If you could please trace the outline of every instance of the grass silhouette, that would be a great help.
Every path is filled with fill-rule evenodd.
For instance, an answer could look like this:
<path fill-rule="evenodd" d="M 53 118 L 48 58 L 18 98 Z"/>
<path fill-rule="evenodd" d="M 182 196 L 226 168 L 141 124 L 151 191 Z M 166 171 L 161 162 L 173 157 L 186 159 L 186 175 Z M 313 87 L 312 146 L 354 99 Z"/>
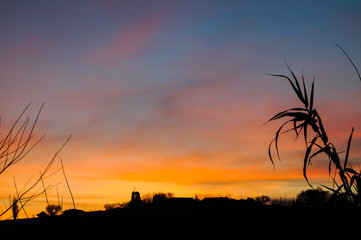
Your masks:
<path fill-rule="evenodd" d="M 287 80 L 296 96 L 303 106 L 288 109 L 276 114 L 270 119 L 267 122 L 283 119 L 285 120 L 277 130 L 274 138 L 269 145 L 268 150 L 269 158 L 274 166 L 274 161 L 271 152 L 272 145 L 274 145 L 278 158 L 280 158 L 279 154 L 278 143 L 279 137 L 286 133 L 292 132 L 296 135 L 296 139 L 302 134 L 305 142 L 305 152 L 303 160 L 303 175 L 308 184 L 312 187 L 307 177 L 307 168 L 311 163 L 314 157 L 320 154 L 326 154 L 329 160 L 328 172 L 334 183 L 334 188 L 324 187 L 333 192 L 333 200 L 338 199 L 342 199 L 358 207 L 361 205 L 361 173 L 353 169 L 349 162 L 349 157 L 351 144 L 354 128 L 352 128 L 348 139 L 346 152 L 344 160 L 341 158 L 334 144 L 329 139 L 323 124 L 322 119 L 314 105 L 314 85 L 315 79 L 313 79 L 310 91 L 307 90 L 303 73 L 300 79 L 298 79 L 286 61 L 287 67 L 292 77 L 284 75 L 276 74 L 269 74 L 269 75 L 282 78 Z M 361 80 L 359 73 L 353 62 L 344 50 L 338 45 L 337 45 L 346 55 L 356 70 L 358 76 Z M 334 175 L 331 174 L 332 168 L 336 169 Z M 285 130 L 283 129 L 290 124 L 292 126 Z M 312 132 L 310 135 L 309 130 Z"/>
<path fill-rule="evenodd" d="M 35 140 L 35 129 L 40 115 L 45 103 L 43 102 L 36 114 L 34 119 L 31 123 L 31 117 L 26 115 L 29 110 L 31 103 L 28 104 L 21 112 L 10 128 L 7 132 L 1 132 L 0 145 L 0 175 L 10 168 L 17 164 L 25 158 L 45 136 L 44 135 Z M 52 186 L 46 187 L 43 184 L 43 190 L 37 189 L 38 185 L 43 182 L 44 177 L 47 175 L 57 156 L 69 141 L 71 137 L 71 134 L 63 145 L 59 149 L 49 161 L 45 168 L 41 171 L 39 177 L 35 179 L 30 178 L 22 187 L 18 189 L 15 178 L 14 181 L 15 193 L 13 197 L 9 196 L 9 204 L 3 201 L 3 205 L 0 208 L 0 219 L 12 209 L 12 215 L 15 220 L 18 216 L 18 213 L 22 210 L 28 218 L 25 208 L 26 204 L 33 200 L 37 197 L 45 193 Z"/>

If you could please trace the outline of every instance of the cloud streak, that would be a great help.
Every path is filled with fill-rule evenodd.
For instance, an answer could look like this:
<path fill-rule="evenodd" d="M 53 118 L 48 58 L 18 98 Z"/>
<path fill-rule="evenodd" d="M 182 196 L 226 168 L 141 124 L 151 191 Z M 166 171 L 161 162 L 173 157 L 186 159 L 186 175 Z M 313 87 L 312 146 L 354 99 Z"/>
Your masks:
<path fill-rule="evenodd" d="M 136 58 L 141 56 L 147 50 L 147 46 L 154 38 L 159 32 L 161 25 L 162 17 L 158 14 L 153 14 L 148 17 L 144 17 L 135 20 L 125 25 L 123 24 L 121 28 L 116 31 L 104 45 L 99 47 L 91 52 L 87 57 L 88 61 L 94 64 L 108 64 L 115 61 L 126 58 Z"/>

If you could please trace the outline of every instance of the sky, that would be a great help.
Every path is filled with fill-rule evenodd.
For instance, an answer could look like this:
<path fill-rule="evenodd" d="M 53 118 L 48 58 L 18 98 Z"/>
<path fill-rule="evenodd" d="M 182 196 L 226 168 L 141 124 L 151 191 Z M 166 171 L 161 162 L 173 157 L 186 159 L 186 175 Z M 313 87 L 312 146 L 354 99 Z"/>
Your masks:
<path fill-rule="evenodd" d="M 45 179 L 45 184 L 52 187 L 48 193 L 51 202 L 56 203 L 58 194 L 63 200 L 65 208 L 71 208 L 71 199 L 59 166 L 62 158 L 77 207 L 84 210 L 103 209 L 104 204 L 130 200 L 131 191 L 135 189 L 142 194 L 153 192 L 172 192 L 177 196 L 191 197 L 197 194 L 230 194 L 237 199 L 265 194 L 274 197 L 294 197 L 300 191 L 309 187 L 302 174 L 304 141 L 296 141 L 293 134 L 282 136 L 280 143 L 281 160 L 272 165 L 268 157 L 268 145 L 282 122 L 263 124 L 275 114 L 288 108 L 301 106 L 285 79 L 272 77 L 266 74 L 289 74 L 285 59 L 299 77 L 304 72 L 307 87 L 315 79 L 315 105 L 321 115 L 330 139 L 340 151 L 345 150 L 351 128 L 355 127 L 350 157 L 354 167 L 358 169 L 361 162 L 361 83 L 348 59 L 335 45 L 340 44 L 348 53 L 356 65 L 361 69 L 361 3 L 357 1 L 171 1 L 43 1 L 0 1 L 0 98 L 1 134 L 5 134 L 24 108 L 31 102 L 27 113 L 33 121 L 42 103 L 46 102 L 35 130 L 35 137 L 46 136 L 26 158 L 0 175 L 0 196 L 6 202 L 10 193 L 14 194 L 13 176 L 19 186 L 23 186 L 30 177 L 32 182 L 71 133 L 72 137 L 51 168 L 54 174 Z M 328 174 L 328 161 L 325 156 L 314 160 L 309 172 L 309 181 L 316 186 L 333 183 Z M 26 206 L 29 212 L 38 213 L 45 208 L 45 197 L 41 196 Z"/>

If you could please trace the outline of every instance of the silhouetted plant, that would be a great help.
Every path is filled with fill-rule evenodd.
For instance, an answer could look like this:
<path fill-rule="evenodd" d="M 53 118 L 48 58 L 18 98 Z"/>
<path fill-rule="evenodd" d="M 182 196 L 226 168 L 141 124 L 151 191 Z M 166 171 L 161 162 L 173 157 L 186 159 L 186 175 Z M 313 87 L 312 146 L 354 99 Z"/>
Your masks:
<path fill-rule="evenodd" d="M 266 203 L 271 201 L 270 197 L 265 195 L 261 195 L 263 196 L 257 196 L 255 199 L 255 200 L 263 205 L 267 204 Z"/>
<path fill-rule="evenodd" d="M 48 215 L 53 216 L 57 215 L 61 213 L 62 209 L 60 205 L 52 204 L 50 204 L 46 206 L 46 209 L 45 209 Z"/>
<path fill-rule="evenodd" d="M 148 194 L 143 194 L 141 198 L 143 202 L 147 204 L 151 204 L 153 201 L 153 197 L 151 193 L 146 193 Z"/>
<path fill-rule="evenodd" d="M 203 200 L 205 198 L 225 198 L 232 199 L 232 195 L 229 193 L 222 194 L 220 193 L 216 194 L 212 194 L 208 193 L 204 194 L 200 193 L 196 193 L 194 197 L 197 200 Z"/>
<path fill-rule="evenodd" d="M 307 168 L 311 163 L 312 159 L 316 156 L 322 153 L 328 155 L 329 163 L 328 171 L 333 181 L 335 188 L 324 187 L 332 191 L 334 196 L 342 197 L 360 207 L 361 201 L 361 173 L 354 170 L 348 162 L 352 137 L 355 128 L 352 128 L 348 141 L 345 157 L 342 162 L 340 155 L 333 143 L 329 139 L 320 116 L 314 105 L 314 78 L 309 92 L 307 89 L 303 74 L 301 75 L 302 85 L 292 70 L 286 62 L 287 67 L 290 72 L 292 77 L 278 74 L 271 74 L 269 75 L 287 79 L 297 97 L 303 106 L 288 109 L 273 116 L 268 122 L 281 119 L 287 119 L 276 132 L 275 137 L 271 142 L 268 149 L 269 158 L 274 166 L 271 150 L 273 143 L 278 157 L 280 158 L 279 154 L 278 143 L 279 137 L 283 134 L 290 132 L 294 132 L 297 138 L 303 133 L 306 149 L 303 161 L 303 174 L 308 184 L 312 187 L 307 178 Z M 331 175 L 332 165 L 336 170 L 334 176 Z M 288 124 L 292 124 L 289 129 L 283 130 Z M 337 45 L 346 55 L 352 61 L 343 49 Z M 312 136 L 309 135 L 309 129 L 313 132 Z M 336 172 L 338 174 L 339 180 L 337 180 Z M 356 66 L 352 63 L 357 72 Z"/>
<path fill-rule="evenodd" d="M 105 204 L 104 206 L 105 210 L 110 210 L 120 208 L 124 208 L 128 206 L 129 204 L 129 202 L 124 202 L 122 203 L 117 203 Z"/>
<path fill-rule="evenodd" d="M 318 207 L 326 204 L 330 198 L 330 193 L 327 191 L 325 191 L 318 187 L 319 188 L 314 189 L 310 189 L 302 191 L 297 195 L 296 202 L 297 205 L 307 207 Z"/>
<path fill-rule="evenodd" d="M 60 162 L 61 164 L 64 177 L 65 180 L 70 194 L 71 196 L 72 201 L 73 205 L 73 208 L 76 209 L 74 198 L 69 184 L 67 179 L 63 163 L 62 158 L 60 158 Z"/>
<path fill-rule="evenodd" d="M 160 192 L 159 193 L 155 193 L 153 196 L 153 203 L 158 203 L 164 200 L 174 197 L 174 194 L 169 192 L 168 193 L 164 193 Z"/>
<path fill-rule="evenodd" d="M 16 198 L 13 198 L 12 211 L 13 219 L 16 220 L 18 216 L 19 210 L 19 208 L 17 202 L 18 202 Z"/>
<path fill-rule="evenodd" d="M 26 106 L 12 125 L 7 133 L 1 134 L 2 138 L 0 138 L 0 174 L 4 173 L 8 168 L 16 164 L 25 158 L 32 149 L 43 139 L 45 135 L 34 141 L 34 131 L 44 104 L 44 102 L 39 109 L 32 124 L 30 121 L 30 116 L 24 117 L 31 104 Z M 16 205 L 18 209 L 17 213 L 22 210 L 28 202 L 44 193 L 43 191 L 37 190 L 35 188 L 50 169 L 56 157 L 69 140 L 71 135 L 60 148 L 53 156 L 53 157 L 37 179 L 31 185 L 30 182 L 31 178 L 27 181 L 23 187 L 18 191 L 14 177 L 14 182 L 16 193 L 15 197 L 11 200 L 9 204 L 4 203 L 5 206 L 0 209 L 0 218 Z M 20 202 L 20 208 L 18 205 Z"/>
<path fill-rule="evenodd" d="M 33 133 L 38 120 L 39 116 L 44 105 L 43 103 L 38 112 L 34 121 L 30 127 L 30 131 L 29 126 L 30 118 L 29 116 L 23 119 L 24 114 L 30 106 L 30 104 L 27 105 L 13 124 L 8 132 L 0 141 L 0 174 L 2 174 L 6 169 L 22 160 L 35 146 L 44 136 L 39 139 L 33 144 L 29 143 L 34 136 Z"/>

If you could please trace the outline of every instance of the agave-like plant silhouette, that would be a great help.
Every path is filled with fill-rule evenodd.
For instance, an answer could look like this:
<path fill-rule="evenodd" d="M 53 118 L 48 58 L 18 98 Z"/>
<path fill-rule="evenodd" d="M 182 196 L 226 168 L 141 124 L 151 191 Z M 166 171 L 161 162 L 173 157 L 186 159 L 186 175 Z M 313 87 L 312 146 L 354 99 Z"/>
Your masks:
<path fill-rule="evenodd" d="M 303 133 L 306 149 L 303 161 L 303 174 L 308 184 L 312 187 L 307 178 L 307 168 L 314 157 L 322 153 L 327 155 L 329 160 L 328 172 L 332 179 L 334 184 L 334 188 L 324 187 L 332 191 L 334 196 L 341 196 L 359 207 L 361 203 L 361 173 L 354 170 L 348 162 L 352 137 L 355 128 L 352 128 L 348 141 L 345 157 L 342 162 L 338 151 L 332 142 L 330 142 L 318 111 L 314 107 L 314 79 L 313 79 L 310 93 L 307 89 L 303 73 L 301 77 L 303 83 L 298 79 L 286 61 L 286 64 L 292 77 L 278 74 L 268 74 L 270 75 L 286 79 L 290 84 L 295 94 L 302 104 L 302 107 L 291 108 L 274 115 L 268 122 L 280 119 L 287 119 L 279 128 L 276 132 L 275 137 L 269 145 L 268 150 L 269 158 L 274 166 L 274 162 L 271 152 L 272 145 L 274 145 L 278 157 L 280 159 L 278 145 L 279 136 L 288 132 L 294 132 L 297 138 Z M 341 47 L 337 45 L 347 56 L 355 68 L 361 81 L 359 73 L 357 69 L 345 51 Z M 335 175 L 331 176 L 331 171 L 333 165 L 335 168 Z M 308 132 L 310 128 L 313 132 L 311 139 Z M 291 124 L 291 128 L 284 130 L 285 126 Z M 338 171 L 339 181 L 336 174 Z"/>

